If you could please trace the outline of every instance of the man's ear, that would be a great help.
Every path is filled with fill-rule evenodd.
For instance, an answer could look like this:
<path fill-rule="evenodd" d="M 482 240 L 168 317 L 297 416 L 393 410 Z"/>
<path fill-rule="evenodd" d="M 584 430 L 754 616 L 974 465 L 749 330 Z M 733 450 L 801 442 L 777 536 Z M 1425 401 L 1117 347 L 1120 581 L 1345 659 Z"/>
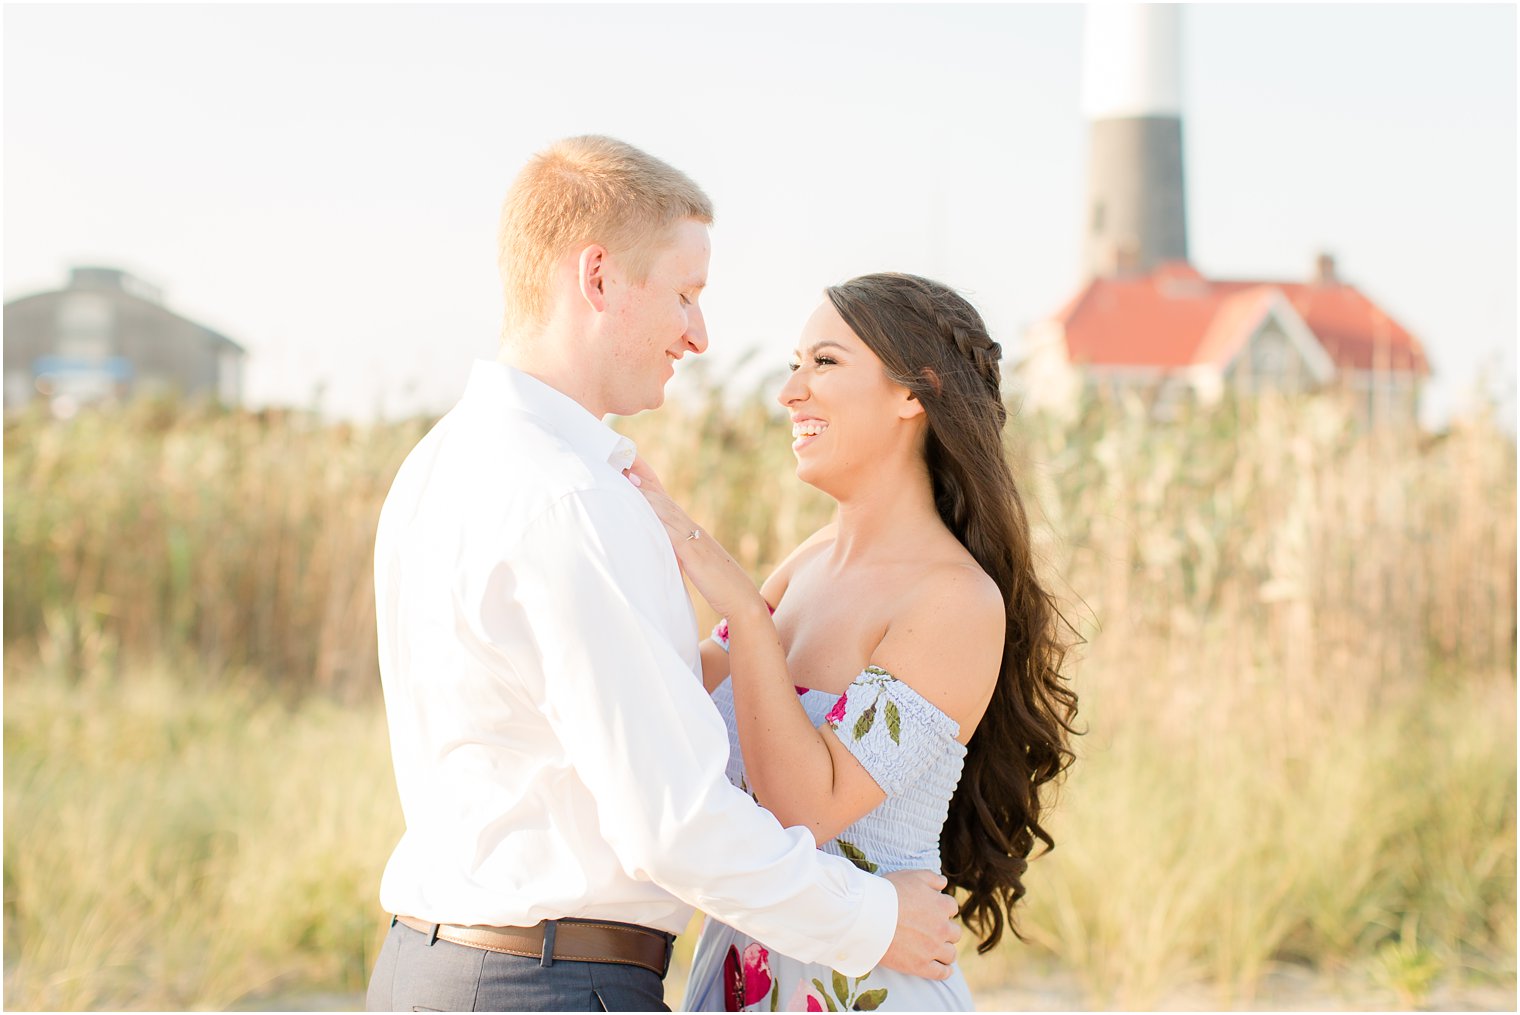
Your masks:
<path fill-rule="evenodd" d="M 605 274 L 607 251 L 601 245 L 593 244 L 581 250 L 577 264 L 579 290 L 583 299 L 599 313 L 606 310 L 605 284 Z"/>

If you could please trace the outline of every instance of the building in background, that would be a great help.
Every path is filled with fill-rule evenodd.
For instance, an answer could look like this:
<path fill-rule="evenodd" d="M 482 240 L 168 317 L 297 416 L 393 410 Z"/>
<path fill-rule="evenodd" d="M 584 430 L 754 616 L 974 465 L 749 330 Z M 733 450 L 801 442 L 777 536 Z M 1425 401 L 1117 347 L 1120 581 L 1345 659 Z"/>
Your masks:
<path fill-rule="evenodd" d="M 1228 392 L 1246 396 L 1268 390 L 1296 392 L 1338 385 L 1356 400 L 1363 420 L 1372 423 L 1412 423 L 1417 419 L 1420 384 L 1431 372 L 1420 342 L 1367 295 L 1338 276 L 1333 258 L 1321 254 L 1310 278 L 1303 280 L 1208 280 L 1184 261 L 1166 262 L 1148 272 L 1094 277 L 1056 314 L 1032 328 L 1026 338 L 1031 352 L 1022 378 L 1033 404 L 1069 404 L 1083 387 L 1143 390 L 1159 415 L 1165 415 L 1185 401 L 1210 405 Z"/>
<path fill-rule="evenodd" d="M 82 405 L 149 395 L 216 400 L 229 406 L 241 403 L 245 350 L 229 338 L 166 309 L 159 290 L 117 268 L 74 267 L 66 289 L 21 297 L 4 305 L 4 406 L 7 411 L 18 409 L 38 398 L 48 399 L 59 415 L 67 415 Z"/>
<path fill-rule="evenodd" d="M 1412 422 L 1417 418 L 1420 384 L 1431 372 L 1420 342 L 1359 289 L 1339 278 L 1333 257 L 1323 253 L 1305 280 L 1210 280 L 1189 263 L 1183 163 L 1180 68 L 1181 6 L 1156 4 L 1088 6 L 1084 58 L 1084 108 L 1091 127 L 1082 288 L 1065 306 L 1027 332 L 1019 385 L 1031 405 L 1070 406 L 1084 387 L 1143 390 L 1157 414 L 1164 416 L 1185 400 L 1210 404 L 1228 392 L 1297 391 L 1337 384 L 1356 397 L 1368 422 Z"/>

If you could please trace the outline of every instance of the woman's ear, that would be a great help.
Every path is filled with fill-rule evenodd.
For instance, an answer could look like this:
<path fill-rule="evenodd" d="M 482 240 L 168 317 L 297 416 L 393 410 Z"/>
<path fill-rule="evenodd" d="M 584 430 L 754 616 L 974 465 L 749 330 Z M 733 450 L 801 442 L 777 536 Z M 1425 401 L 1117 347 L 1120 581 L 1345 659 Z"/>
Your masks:
<path fill-rule="evenodd" d="M 904 389 L 905 397 L 899 413 L 900 417 L 906 419 L 923 414 L 925 410 L 921 399 L 910 389 Z M 919 377 L 933 392 L 937 396 L 943 392 L 943 384 L 936 371 L 929 367 L 922 367 L 919 372 Z"/>
<path fill-rule="evenodd" d="M 899 410 L 899 418 L 908 419 L 924 414 L 925 410 L 922 400 L 910 389 L 903 388 L 903 398 Z M 941 383 L 937 375 L 932 369 L 925 368 L 920 372 L 924 379 L 937 394 L 942 390 Z"/>
<path fill-rule="evenodd" d="M 577 263 L 579 288 L 582 298 L 598 312 L 603 312 L 606 308 L 605 285 L 605 274 L 607 251 L 600 245 L 592 244 L 582 250 Z"/>

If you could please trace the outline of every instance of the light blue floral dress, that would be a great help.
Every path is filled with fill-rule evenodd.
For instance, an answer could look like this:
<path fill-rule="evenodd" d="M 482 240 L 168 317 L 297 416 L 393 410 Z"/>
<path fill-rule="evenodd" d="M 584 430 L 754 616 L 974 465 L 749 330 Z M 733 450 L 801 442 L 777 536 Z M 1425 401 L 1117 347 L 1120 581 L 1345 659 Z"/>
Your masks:
<path fill-rule="evenodd" d="M 848 859 L 867 872 L 883 874 L 906 869 L 940 870 L 939 838 L 964 762 L 966 748 L 956 740 L 960 725 L 908 686 L 881 668 L 869 665 L 841 695 L 798 687 L 799 700 L 815 726 L 827 724 L 884 791 L 887 799 L 820 849 Z M 966 1011 L 974 1008 L 969 990 L 958 966 L 947 981 L 931 981 L 879 967 L 861 978 L 847 977 L 823 965 L 800 963 L 713 919 L 706 919 L 697 944 L 683 1008 L 692 1011 L 847 1011 L 859 1010 Z M 712 695 L 728 727 L 730 742 L 729 779 L 748 793 L 730 683 L 726 680 Z M 726 625 L 720 623 L 713 636 L 726 649 Z"/>

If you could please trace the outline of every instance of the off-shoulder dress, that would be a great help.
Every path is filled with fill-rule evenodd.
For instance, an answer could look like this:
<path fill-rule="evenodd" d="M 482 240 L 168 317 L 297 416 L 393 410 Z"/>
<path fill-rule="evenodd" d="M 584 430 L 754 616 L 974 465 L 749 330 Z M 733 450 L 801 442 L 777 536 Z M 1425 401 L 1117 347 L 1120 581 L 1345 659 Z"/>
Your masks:
<path fill-rule="evenodd" d="M 815 726 L 827 724 L 887 795 L 882 803 L 820 848 L 877 875 L 910 868 L 940 871 L 939 837 L 964 763 L 966 748 L 958 742 L 959 724 L 895 676 L 877 666 L 867 666 L 841 695 L 798 687 L 799 700 Z M 695 952 L 683 1008 L 692 1011 L 741 1011 L 971 1010 L 974 1006 L 966 983 L 958 967 L 946 981 L 931 981 L 879 967 L 863 977 L 847 977 L 823 965 L 800 963 L 710 917 L 704 923 Z M 712 697 L 724 717 L 730 736 L 729 779 L 749 793 L 739 741 L 731 683 L 725 680 Z M 726 648 L 726 628 L 721 623 L 713 636 Z"/>

